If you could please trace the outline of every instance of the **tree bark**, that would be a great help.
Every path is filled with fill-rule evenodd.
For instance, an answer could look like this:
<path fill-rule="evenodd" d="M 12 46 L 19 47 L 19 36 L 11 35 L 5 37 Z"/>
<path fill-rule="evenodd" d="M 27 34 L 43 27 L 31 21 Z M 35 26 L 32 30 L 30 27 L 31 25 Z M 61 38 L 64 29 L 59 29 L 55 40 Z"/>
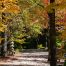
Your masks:
<path fill-rule="evenodd" d="M 50 60 L 49 58 L 50 64 L 50 66 L 57 66 L 56 63 L 57 62 L 56 57 L 56 36 L 55 23 L 55 8 L 54 10 L 53 8 L 51 13 L 48 13 L 49 17 L 49 45 L 50 43 L 49 48 L 49 54 Z M 56 0 L 50 0 L 50 4 L 54 2 Z"/>
<path fill-rule="evenodd" d="M 7 55 L 7 30 L 5 30 L 4 37 L 4 43 L 3 45 L 4 57 L 8 56 Z"/>
<path fill-rule="evenodd" d="M 2 49 L 3 53 L 2 51 L 2 56 L 5 57 L 7 56 L 7 31 L 5 27 L 4 34 L 4 41 Z M 6 13 L 2 12 L 2 22 L 5 23 L 6 19 L 5 18 L 5 14 Z M 2 8 L 5 8 L 4 4 L 2 2 Z"/>

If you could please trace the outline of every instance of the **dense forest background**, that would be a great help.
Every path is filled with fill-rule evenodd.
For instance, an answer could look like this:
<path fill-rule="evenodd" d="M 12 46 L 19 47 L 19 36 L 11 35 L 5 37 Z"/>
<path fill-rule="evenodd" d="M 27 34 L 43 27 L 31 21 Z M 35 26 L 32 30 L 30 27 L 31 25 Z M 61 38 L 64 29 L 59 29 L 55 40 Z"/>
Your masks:
<path fill-rule="evenodd" d="M 47 48 L 49 44 L 49 19 L 48 13 L 52 13 L 52 10 L 50 9 L 55 8 L 55 13 L 56 11 L 55 15 L 56 31 L 56 44 L 58 48 L 63 48 L 66 41 L 66 11 L 65 13 L 66 9 L 65 5 L 66 1 L 64 0 L 55 0 L 55 3 L 50 4 L 49 1 L 50 0 L 0 0 L 0 44 L 1 48 L 3 45 L 6 50 L 6 47 L 9 47 L 10 43 L 13 42 L 14 42 L 14 48 L 17 49 L 21 50 L 24 49 L 36 49 Z"/>

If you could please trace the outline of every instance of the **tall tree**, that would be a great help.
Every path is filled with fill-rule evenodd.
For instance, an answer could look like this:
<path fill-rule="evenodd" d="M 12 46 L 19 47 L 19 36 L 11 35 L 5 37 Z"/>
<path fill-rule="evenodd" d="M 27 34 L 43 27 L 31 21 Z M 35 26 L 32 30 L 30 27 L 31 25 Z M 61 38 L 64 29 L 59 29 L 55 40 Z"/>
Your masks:
<path fill-rule="evenodd" d="M 55 0 L 43 0 L 45 4 L 47 5 L 45 6 L 48 13 L 48 16 L 49 16 L 49 61 L 50 61 L 50 66 L 56 66 L 56 30 L 55 30 L 55 7 L 54 7 Z M 49 1 L 49 3 L 48 2 Z M 50 4 L 49 4 L 50 3 Z"/>
<path fill-rule="evenodd" d="M 52 12 L 47 14 L 49 15 L 49 41 L 50 47 L 49 45 L 50 51 L 49 50 L 50 57 L 50 66 L 57 66 L 56 63 L 57 59 L 56 61 L 56 36 L 55 23 L 55 8 L 52 8 Z M 54 3 L 56 1 L 54 0 L 50 0 L 50 4 Z"/>

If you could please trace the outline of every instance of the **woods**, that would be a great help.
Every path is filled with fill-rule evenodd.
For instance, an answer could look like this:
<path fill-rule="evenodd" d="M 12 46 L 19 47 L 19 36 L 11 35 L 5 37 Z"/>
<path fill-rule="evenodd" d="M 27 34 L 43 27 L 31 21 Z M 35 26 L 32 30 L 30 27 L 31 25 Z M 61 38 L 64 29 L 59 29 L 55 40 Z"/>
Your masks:
<path fill-rule="evenodd" d="M 56 66 L 57 61 L 56 54 L 56 49 L 61 48 L 59 49 L 63 49 L 65 50 L 66 46 L 65 48 L 66 34 L 66 12 L 65 14 L 66 8 L 66 1 L 64 0 L 59 0 L 61 1 L 57 0 L 0 0 L 0 55 L 4 57 L 8 56 L 9 55 L 14 55 L 14 54 L 16 50 L 22 51 L 22 49 L 46 49 L 46 47 L 49 52 L 49 56 L 50 64 L 51 66 L 55 65 Z"/>

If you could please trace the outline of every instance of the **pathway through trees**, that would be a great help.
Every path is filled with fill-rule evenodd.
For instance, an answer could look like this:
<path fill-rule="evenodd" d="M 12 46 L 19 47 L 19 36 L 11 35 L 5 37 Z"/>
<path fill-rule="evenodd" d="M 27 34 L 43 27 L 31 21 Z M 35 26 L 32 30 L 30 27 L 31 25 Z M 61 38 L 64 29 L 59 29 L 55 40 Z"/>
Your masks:
<path fill-rule="evenodd" d="M 42 50 L 44 51 L 40 50 L 41 51 L 37 50 L 32 51 L 34 50 L 25 50 L 20 53 L 16 53 L 15 56 L 11 56 L 10 58 L 10 56 L 6 58 L 0 58 L 0 66 L 50 66 L 49 62 L 48 61 L 48 51 L 46 51 Z M 58 62 L 58 64 L 59 64 L 59 63 Z M 60 65 L 61 65 L 61 64 L 60 63 Z"/>
<path fill-rule="evenodd" d="M 20 66 L 50 66 L 48 62 L 47 63 L 48 58 L 47 60 L 48 56 L 48 52 L 23 52 L 23 53 L 15 55 L 15 56 L 8 58 L 5 59 L 7 60 L 3 59 L 5 60 L 1 60 L 0 65 L 4 65 L 13 66 L 17 65 Z"/>

